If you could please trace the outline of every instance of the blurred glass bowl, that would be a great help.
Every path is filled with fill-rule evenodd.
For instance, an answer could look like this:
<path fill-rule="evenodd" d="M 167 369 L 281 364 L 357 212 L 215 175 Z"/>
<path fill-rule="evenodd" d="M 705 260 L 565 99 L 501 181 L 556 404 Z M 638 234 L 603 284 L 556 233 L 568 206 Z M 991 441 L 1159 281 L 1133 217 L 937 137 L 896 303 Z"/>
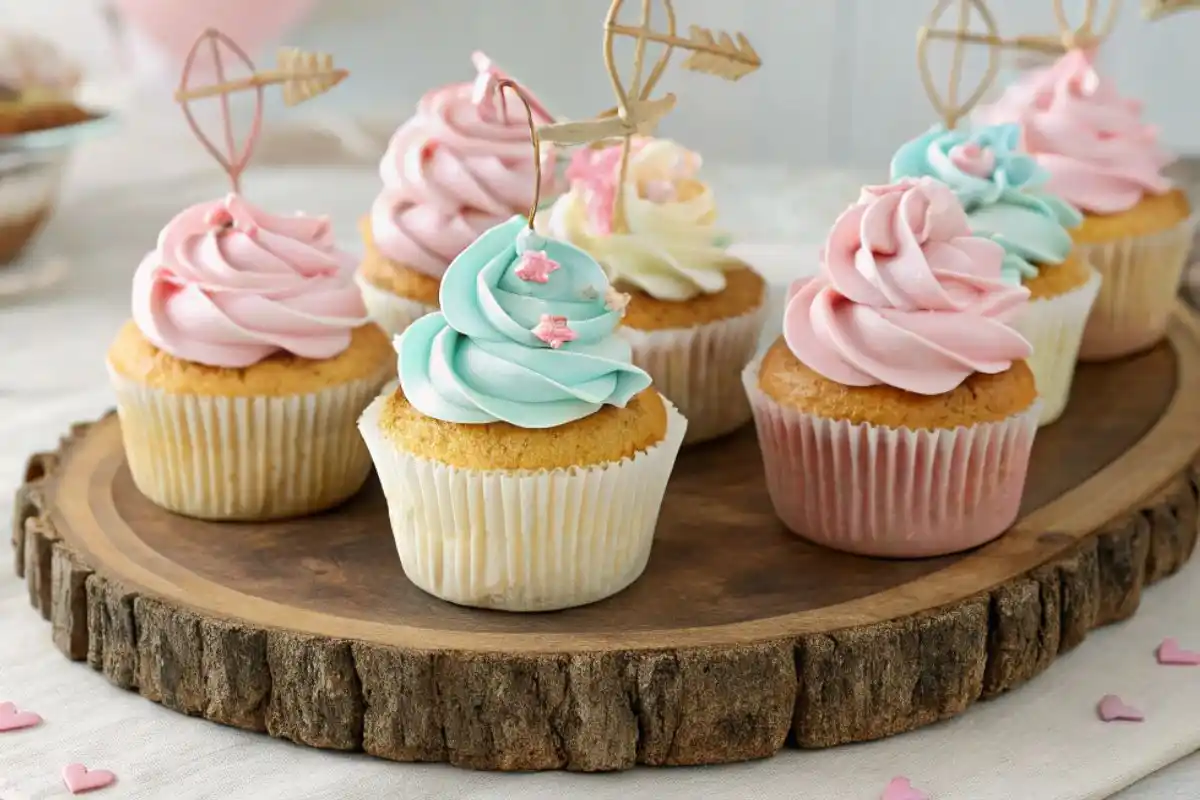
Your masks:
<path fill-rule="evenodd" d="M 0 267 L 14 262 L 34 239 L 53 212 L 69 157 L 78 144 L 110 129 L 116 120 L 109 112 L 89 112 L 89 118 L 77 123 L 12 135 L 0 136 Z"/>

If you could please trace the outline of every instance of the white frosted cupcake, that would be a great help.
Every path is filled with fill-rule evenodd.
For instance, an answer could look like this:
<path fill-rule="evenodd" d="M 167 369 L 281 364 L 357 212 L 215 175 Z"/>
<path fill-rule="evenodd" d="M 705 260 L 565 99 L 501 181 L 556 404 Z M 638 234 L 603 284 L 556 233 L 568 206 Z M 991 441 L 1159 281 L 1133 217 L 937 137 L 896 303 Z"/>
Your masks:
<path fill-rule="evenodd" d="M 108 351 L 107 366 L 115 393 L 128 465 L 135 484 L 148 499 L 172 512 L 212 520 L 267 520 L 313 513 L 340 503 L 359 490 L 369 474 L 370 460 L 355 427 L 357 417 L 395 372 L 387 335 L 370 322 L 353 280 L 354 258 L 336 249 L 327 219 L 271 216 L 233 194 L 224 200 L 199 204 L 180 212 L 161 233 L 156 247 L 139 265 L 133 283 L 133 319 L 123 327 Z"/>
<path fill-rule="evenodd" d="M 631 296 L 620 333 L 632 345 L 634 362 L 651 374 L 656 387 L 674 402 L 689 421 L 687 443 L 700 442 L 729 433 L 750 421 L 751 413 L 741 385 L 741 371 L 754 356 L 765 315 L 766 281 L 726 250 L 727 238 L 715 227 L 716 211 L 711 189 L 697 178 L 701 158 L 670 140 L 635 139 L 623 198 L 628 231 L 613 231 L 613 212 L 620 153 L 619 147 L 585 148 L 576 153 L 566 175 L 572 186 L 539 221 L 540 231 L 585 249 L 602 264 L 617 289 Z"/>
<path fill-rule="evenodd" d="M 599 265 L 583 251 L 564 243 L 541 238 L 518 217 L 485 233 L 452 263 L 441 282 L 441 310 L 416 320 L 397 340 L 400 387 L 377 398 L 359 422 L 383 488 L 402 566 L 412 583 L 429 593 L 456 604 L 512 611 L 541 611 L 588 604 L 617 593 L 639 577 L 646 565 L 664 492 L 688 422 L 651 387 L 650 377 L 630 362 L 630 346 L 615 335 L 621 307 Z"/>
<path fill-rule="evenodd" d="M 1016 125 L 996 125 L 951 131 L 939 126 L 902 146 L 891 160 L 892 179 L 932 177 L 948 186 L 963 205 L 972 233 L 992 240 L 1004 248 L 1001 278 L 1010 284 L 1021 285 L 1030 290 L 1030 302 L 1013 327 L 1031 343 L 1033 351 L 1027 362 L 1033 373 L 1042 403 L 1040 424 L 1054 423 L 1065 410 L 1088 317 L 1101 287 L 1101 277 L 1075 245 L 1068 229 L 1078 228 L 1082 217 L 1072 206 L 1043 188 L 1049 176 L 1030 156 L 1018 150 L 1020 131 Z"/>

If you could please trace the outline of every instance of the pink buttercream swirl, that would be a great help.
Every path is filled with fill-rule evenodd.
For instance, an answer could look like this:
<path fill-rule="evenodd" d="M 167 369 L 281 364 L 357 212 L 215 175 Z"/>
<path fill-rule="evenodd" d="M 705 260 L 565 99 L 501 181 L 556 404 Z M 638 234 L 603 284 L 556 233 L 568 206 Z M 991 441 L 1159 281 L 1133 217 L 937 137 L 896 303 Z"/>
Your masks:
<path fill-rule="evenodd" d="M 943 394 L 958 386 L 972 373 L 1000 373 L 1031 354 L 1030 345 L 1007 323 L 1023 310 L 1030 291 L 1001 282 L 1002 246 L 971 234 L 964 210 L 948 187 L 927 177 L 886 186 L 864 188 L 859 200 L 836 220 L 822 254 L 819 275 L 795 283 L 785 310 L 783 325 L 786 344 L 801 362 L 828 379 L 847 386 L 887 385 L 923 395 Z"/>
<path fill-rule="evenodd" d="M 525 110 L 517 97 L 509 93 L 499 99 L 480 89 L 480 84 L 504 77 L 484 56 L 476 54 L 475 62 L 480 76 L 475 83 L 454 84 L 428 93 L 420 101 L 416 115 L 395 132 L 379 167 L 384 186 L 371 211 L 372 232 L 377 246 L 388 258 L 439 279 L 451 261 L 482 233 L 518 213 L 526 213 L 534 198 L 534 167 Z M 553 147 L 542 147 L 542 193 L 545 198 L 555 190 Z M 551 121 L 537 102 L 533 103 L 536 122 Z"/>
<path fill-rule="evenodd" d="M 1051 174 L 1045 190 L 1084 210 L 1099 214 L 1117 213 L 1133 207 L 1147 194 L 1164 194 L 1172 184 L 1161 172 L 1173 159 L 1158 145 L 1158 129 L 1141 121 L 1142 105 L 1137 101 L 1119 96 L 1113 84 L 1099 75 L 1094 66 L 1094 51 L 1071 50 L 1048 67 L 1032 71 L 1006 91 L 997 103 L 979 111 L 980 119 L 989 123 L 1016 122 L 1022 126 L 1022 146 Z"/>
<path fill-rule="evenodd" d="M 195 205 L 176 216 L 159 235 L 157 247 L 141 261 L 133 281 L 133 318 L 144 337 L 158 348 L 185 361 L 234 369 L 250 366 L 275 353 L 285 351 L 304 358 L 323 359 L 334 357 L 349 347 L 352 329 L 367 323 L 367 313 L 353 277 L 356 259 L 336 249 L 328 219 L 301 216 L 277 217 L 253 207 L 236 194 L 222 200 Z"/>

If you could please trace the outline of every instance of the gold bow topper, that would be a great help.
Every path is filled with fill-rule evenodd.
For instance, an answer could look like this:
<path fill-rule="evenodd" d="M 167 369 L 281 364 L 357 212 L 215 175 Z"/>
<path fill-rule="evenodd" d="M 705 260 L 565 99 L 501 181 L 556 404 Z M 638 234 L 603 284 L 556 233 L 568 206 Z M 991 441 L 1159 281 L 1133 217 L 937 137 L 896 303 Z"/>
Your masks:
<path fill-rule="evenodd" d="M 618 233 L 628 231 L 624 211 L 624 193 L 632 136 L 652 134 L 663 117 L 673 109 L 677 98 L 671 93 L 651 100 L 651 94 L 668 66 L 675 47 L 691 53 L 683 63 L 685 69 L 736 81 L 761 67 L 761 59 L 743 33 L 729 34 L 691 25 L 687 38 L 678 35 L 672 0 L 660 0 L 665 13 L 667 28 L 665 32 L 654 30 L 651 19 L 654 0 L 642 0 L 640 23 L 634 27 L 619 23 L 619 14 L 626 0 L 613 0 L 606 17 L 604 29 L 604 60 L 616 101 L 616 107 L 600 114 L 592 120 L 544 125 L 537 130 L 541 141 L 567 145 L 608 142 L 615 139 L 623 140 L 613 211 L 613 230 Z M 617 36 L 631 37 L 636 41 L 632 80 L 629 87 L 625 86 L 615 62 L 614 45 Z M 663 46 L 663 50 L 645 77 L 646 48 L 649 41 Z"/>
<path fill-rule="evenodd" d="M 202 145 L 229 176 L 234 192 L 240 191 L 240 177 L 249 162 L 260 131 L 263 108 L 263 88 L 270 85 L 282 84 L 285 105 L 293 106 L 328 91 L 347 77 L 348 71 L 334 68 L 332 56 L 289 49 L 280 50 L 276 69 L 257 72 L 247 53 L 223 32 L 209 28 L 200 35 L 185 59 L 179 86 L 173 97 L 180 104 L 188 124 Z M 190 108 L 190 101 L 213 97 L 221 97 L 225 150 L 223 154 L 201 130 Z M 240 151 L 236 146 L 227 98 L 229 94 L 249 90 L 255 91 L 255 106 L 250 131 Z M 209 50 L 218 81 L 214 84 L 194 87 L 189 84 L 197 58 L 205 45 Z M 247 77 L 226 81 L 222 49 L 227 49 L 250 73 Z"/>
<path fill-rule="evenodd" d="M 1200 0 L 1142 0 L 1142 16 L 1149 20 L 1156 20 L 1173 13 L 1193 8 L 1200 8 Z"/>

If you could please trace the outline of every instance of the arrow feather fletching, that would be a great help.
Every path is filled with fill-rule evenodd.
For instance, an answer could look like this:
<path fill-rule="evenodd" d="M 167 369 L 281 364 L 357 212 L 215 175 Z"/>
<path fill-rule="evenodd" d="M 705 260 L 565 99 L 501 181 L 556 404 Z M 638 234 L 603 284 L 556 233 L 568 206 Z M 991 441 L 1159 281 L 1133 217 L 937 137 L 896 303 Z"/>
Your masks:
<path fill-rule="evenodd" d="M 715 35 L 711 30 L 692 25 L 689 31 L 689 44 L 683 46 L 692 52 L 682 65 L 687 70 L 714 75 L 733 82 L 761 68 L 762 60 L 743 34 L 737 33 L 735 38 L 725 31 Z"/>
<path fill-rule="evenodd" d="M 334 68 L 332 55 L 324 53 L 312 53 L 291 48 L 281 50 L 278 55 L 278 68 L 285 77 L 282 86 L 283 98 L 286 105 L 293 106 L 303 102 L 328 91 L 345 79 L 348 74 L 346 70 Z"/>

